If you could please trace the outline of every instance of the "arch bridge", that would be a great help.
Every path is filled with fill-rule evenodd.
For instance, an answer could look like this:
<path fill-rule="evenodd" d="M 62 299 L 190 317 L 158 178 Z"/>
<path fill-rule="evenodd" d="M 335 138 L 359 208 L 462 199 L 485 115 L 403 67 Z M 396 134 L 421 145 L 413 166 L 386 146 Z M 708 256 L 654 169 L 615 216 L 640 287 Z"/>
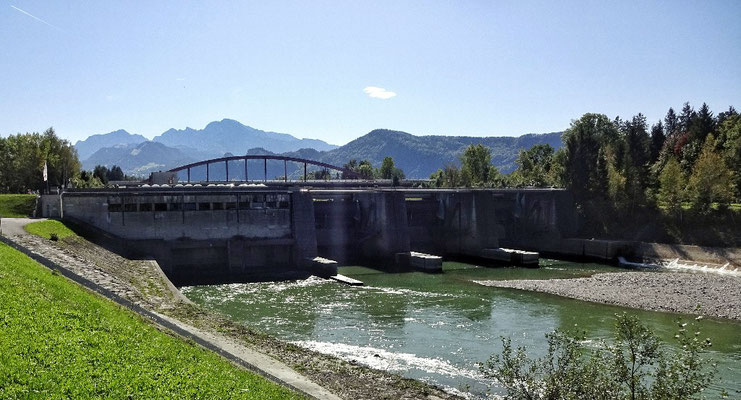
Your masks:
<path fill-rule="evenodd" d="M 205 166 L 206 170 L 206 182 L 210 181 L 209 168 L 210 164 L 224 163 L 226 175 L 226 181 L 229 181 L 229 161 L 235 161 L 244 160 L 244 180 L 249 181 L 248 160 L 263 160 L 263 164 L 264 180 L 267 181 L 267 161 L 272 160 L 283 161 L 284 171 L 283 180 L 288 181 L 287 166 L 288 161 L 303 164 L 303 180 L 307 181 L 308 176 L 307 169 L 308 165 L 316 166 L 331 170 L 342 172 L 343 176 L 353 179 L 361 179 L 359 174 L 349 169 L 318 161 L 300 158 L 277 155 L 242 155 L 240 156 L 230 156 L 200 161 L 177 167 L 169 170 L 168 172 L 179 172 L 185 170 L 187 171 L 187 181 L 190 182 L 191 174 L 191 169 L 196 167 Z"/>

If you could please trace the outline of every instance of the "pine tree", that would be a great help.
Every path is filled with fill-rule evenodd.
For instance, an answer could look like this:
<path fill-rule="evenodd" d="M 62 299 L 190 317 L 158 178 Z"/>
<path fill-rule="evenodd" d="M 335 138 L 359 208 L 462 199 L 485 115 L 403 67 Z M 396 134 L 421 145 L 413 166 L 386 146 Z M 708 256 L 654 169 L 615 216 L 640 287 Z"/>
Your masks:
<path fill-rule="evenodd" d="M 691 126 L 689 130 L 690 132 L 692 141 L 704 142 L 708 135 L 712 133 L 715 129 L 715 120 L 712 113 L 706 103 L 704 102 L 699 111 L 693 115 L 693 118 Z"/>
<path fill-rule="evenodd" d="M 665 143 L 666 137 L 664 133 L 664 129 L 661 121 L 659 121 L 651 127 L 650 155 L 650 163 L 652 164 L 658 161 Z"/>
<path fill-rule="evenodd" d="M 694 109 L 690 106 L 689 102 L 685 102 L 682 109 L 681 113 L 678 118 L 679 124 L 679 128 L 684 134 L 690 131 L 694 118 L 695 113 Z"/>
<path fill-rule="evenodd" d="M 665 136 L 669 139 L 675 138 L 679 130 L 679 121 L 677 116 L 673 108 L 669 108 L 669 109 L 664 119 Z"/>
<path fill-rule="evenodd" d="M 617 140 L 619 136 L 614 124 L 605 115 L 587 113 L 578 120 L 572 122 L 571 127 L 564 132 L 563 140 L 565 149 L 564 176 L 564 182 L 574 195 L 578 203 L 594 197 L 605 197 L 607 179 L 606 156 L 604 152 L 604 147 L 608 147 Z"/>

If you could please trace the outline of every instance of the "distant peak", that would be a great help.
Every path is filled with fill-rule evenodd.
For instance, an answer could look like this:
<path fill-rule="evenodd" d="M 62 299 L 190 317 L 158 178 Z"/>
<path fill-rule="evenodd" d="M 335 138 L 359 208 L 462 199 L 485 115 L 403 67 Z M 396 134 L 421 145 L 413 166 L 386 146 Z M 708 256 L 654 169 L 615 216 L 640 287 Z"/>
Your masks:
<path fill-rule="evenodd" d="M 204 129 L 207 129 L 217 127 L 240 127 L 244 126 L 243 124 L 238 121 L 231 119 L 226 119 L 226 118 L 219 121 L 215 121 L 208 123 Z"/>
<path fill-rule="evenodd" d="M 367 136 L 380 136 L 389 137 L 393 136 L 410 135 L 412 135 L 406 132 L 386 129 L 374 129 L 367 134 Z"/>

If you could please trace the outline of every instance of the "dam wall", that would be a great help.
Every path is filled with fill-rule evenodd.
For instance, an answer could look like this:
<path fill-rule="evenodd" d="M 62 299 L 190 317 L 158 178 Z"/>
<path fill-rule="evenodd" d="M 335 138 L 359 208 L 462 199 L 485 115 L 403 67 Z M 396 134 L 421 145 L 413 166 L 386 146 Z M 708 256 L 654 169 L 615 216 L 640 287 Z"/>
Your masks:
<path fill-rule="evenodd" d="M 142 188 L 73 190 L 61 194 L 61 216 L 108 240 L 113 246 L 131 257 L 156 259 L 176 285 L 303 277 L 311 274 L 330 275 L 332 270 L 316 270 L 312 258 L 320 256 L 346 263 L 372 263 L 393 271 L 398 268 L 394 262 L 396 254 L 415 251 L 444 256 L 479 256 L 483 250 L 506 245 L 531 249 L 552 248 L 575 233 L 577 223 L 571 196 L 568 191 L 544 189 L 479 189 L 475 190 L 358 188 L 354 189 L 309 189 L 299 187 L 231 186 L 177 186 Z"/>

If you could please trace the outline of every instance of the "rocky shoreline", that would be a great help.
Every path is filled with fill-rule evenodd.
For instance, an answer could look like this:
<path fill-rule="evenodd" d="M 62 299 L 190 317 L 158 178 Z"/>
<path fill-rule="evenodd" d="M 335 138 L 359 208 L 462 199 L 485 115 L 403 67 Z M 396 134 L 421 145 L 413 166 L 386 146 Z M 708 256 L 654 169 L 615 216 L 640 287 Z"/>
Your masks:
<path fill-rule="evenodd" d="M 654 272 L 637 271 L 635 272 L 601 273 L 585 278 L 538 280 L 476 281 L 476 283 L 487 286 L 542 292 L 575 299 L 633 308 L 656 311 L 682 313 L 741 321 L 741 277 L 727 276 L 709 273 L 671 272 L 658 271 Z"/>

